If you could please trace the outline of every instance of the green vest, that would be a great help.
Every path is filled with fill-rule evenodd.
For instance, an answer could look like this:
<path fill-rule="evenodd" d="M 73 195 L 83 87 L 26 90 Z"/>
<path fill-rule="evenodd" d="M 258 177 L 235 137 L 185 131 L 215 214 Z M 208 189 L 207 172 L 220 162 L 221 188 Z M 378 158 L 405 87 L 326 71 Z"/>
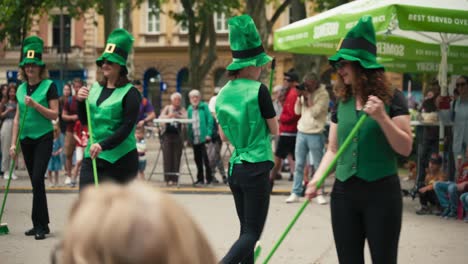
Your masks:
<path fill-rule="evenodd" d="M 229 172 L 232 172 L 232 164 L 239 164 L 243 161 L 254 163 L 266 161 L 273 161 L 273 156 L 269 130 L 266 121 L 261 115 L 258 100 L 259 89 L 261 84 L 260 82 L 244 79 L 236 79 L 227 83 L 218 95 L 216 101 L 216 112 L 219 124 L 227 137 L 235 149 L 230 159 L 231 168 Z"/>
<path fill-rule="evenodd" d="M 397 174 L 396 154 L 391 147 L 378 123 L 373 118 L 367 118 L 348 147 L 337 161 L 336 174 L 336 178 L 341 181 L 345 181 L 349 178 L 354 175 L 366 181 L 374 181 L 387 176 Z M 338 146 L 341 146 L 357 122 L 359 118 L 364 112 L 360 111 L 356 112 L 355 103 L 355 99 L 351 98 L 346 102 L 340 102 L 338 106 L 337 116 L 338 120 L 338 126 L 337 130 L 338 138 Z M 388 114 L 389 107 L 385 107 Z"/>
<path fill-rule="evenodd" d="M 115 88 L 111 95 L 97 106 L 97 101 L 103 89 L 103 87 L 97 83 L 95 83 L 90 90 L 88 99 L 91 115 L 91 123 L 93 131 L 93 135 L 94 143 L 99 143 L 112 135 L 122 124 L 124 120 L 122 103 L 123 99 L 133 85 L 130 83 L 122 87 Z M 97 157 L 104 160 L 113 163 L 132 150 L 136 149 L 136 140 L 134 134 L 135 126 L 132 131 L 124 141 L 114 148 L 112 149 L 102 151 Z M 89 150 L 91 142 L 89 140 L 85 153 L 85 157 L 90 158 Z"/>
<path fill-rule="evenodd" d="M 24 124 L 23 130 L 21 131 L 20 140 L 27 138 L 36 139 L 52 131 L 53 131 L 53 125 L 51 120 L 45 117 L 35 109 L 30 106 L 27 110 L 26 118 Z M 49 104 L 47 100 L 47 93 L 53 81 L 49 80 L 42 80 L 36 90 L 31 94 L 31 98 L 38 103 L 43 106 L 48 108 Z M 24 101 L 25 96 L 27 96 L 27 83 L 25 82 L 19 86 L 16 96 L 18 102 L 20 113 L 19 120 L 19 124 L 22 124 L 22 120 L 24 116 L 26 105 Z"/>

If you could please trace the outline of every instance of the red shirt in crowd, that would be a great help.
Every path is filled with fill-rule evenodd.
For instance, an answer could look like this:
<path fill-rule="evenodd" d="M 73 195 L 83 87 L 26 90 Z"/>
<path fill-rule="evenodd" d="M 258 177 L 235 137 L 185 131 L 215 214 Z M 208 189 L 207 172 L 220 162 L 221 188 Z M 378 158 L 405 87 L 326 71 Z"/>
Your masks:
<path fill-rule="evenodd" d="M 280 123 L 279 130 L 280 133 L 297 133 L 297 125 L 299 118 L 300 120 L 300 115 L 296 115 L 294 109 L 295 104 L 298 96 L 297 92 L 295 88 L 289 88 L 285 95 L 285 99 L 283 104 L 283 108 L 279 120 Z"/>

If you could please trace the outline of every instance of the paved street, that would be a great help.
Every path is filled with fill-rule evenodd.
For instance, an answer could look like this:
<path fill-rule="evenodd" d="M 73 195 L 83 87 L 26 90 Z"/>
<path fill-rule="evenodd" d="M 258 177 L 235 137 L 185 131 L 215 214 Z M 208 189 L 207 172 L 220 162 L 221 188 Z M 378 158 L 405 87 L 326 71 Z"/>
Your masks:
<path fill-rule="evenodd" d="M 44 264 L 49 263 L 51 249 L 57 244 L 64 229 L 65 221 L 72 202 L 77 196 L 77 190 L 68 187 L 48 188 L 48 199 L 52 234 L 44 241 L 36 241 L 32 238 L 24 236 L 23 232 L 31 226 L 30 215 L 32 197 L 29 180 L 24 170 L 18 170 L 19 179 L 12 182 L 3 222 L 7 222 L 11 233 L 6 236 L 0 236 L 0 264 Z M 458 264 L 467 263 L 468 257 L 468 224 L 458 220 L 444 220 L 434 216 L 417 216 L 414 212 L 418 202 L 405 197 L 404 204 L 403 227 L 400 244 L 399 263 L 408 264 L 434 264 L 443 263 Z M 206 233 L 220 259 L 237 237 L 239 229 L 232 197 L 227 186 L 222 184 L 206 187 L 192 187 L 190 178 L 187 174 L 181 177 L 179 188 L 168 188 L 162 180 L 162 175 L 154 174 L 150 182 L 154 186 L 170 193 L 190 212 Z M 307 207 L 295 226 L 273 257 L 270 263 L 285 263 L 300 264 L 313 263 L 328 264 L 337 263 L 330 222 L 329 206 L 320 206 L 314 203 Z M 284 179 L 276 182 L 271 202 L 269 215 L 262 239 L 263 250 L 262 259 L 266 256 L 299 208 L 301 204 L 286 205 L 284 201 L 292 183 Z M 149 141 L 148 162 L 147 173 L 151 170 L 156 158 L 158 145 L 155 139 Z M 196 172 L 191 149 L 187 149 L 189 164 L 192 172 Z M 401 180 L 403 188 L 413 187 L 413 182 Z M 3 200 L 3 191 L 6 180 L 0 180 L 0 195 Z M 329 178 L 326 183 L 326 191 L 329 191 L 334 178 Z M 161 156 L 155 171 L 162 172 L 162 158 Z M 184 162 L 181 172 L 188 171 Z M 370 263 L 369 253 L 366 253 L 367 263 Z M 288 174 L 283 172 L 283 178 L 287 178 Z M 406 172 L 400 172 L 404 176 Z"/>
<path fill-rule="evenodd" d="M 468 223 L 452 220 L 444 220 L 434 216 L 418 216 L 414 214 L 415 202 L 405 197 L 404 217 L 399 256 L 399 263 L 442 263 L 459 264 L 466 263 L 468 255 L 466 251 L 468 244 Z M 23 235 L 24 230 L 31 226 L 30 218 L 31 194 L 23 193 L 13 193 L 9 197 L 7 210 L 3 221 L 8 223 L 11 234 L 0 237 L 0 264 L 20 264 L 27 263 L 44 264 L 49 263 L 49 255 L 54 245 L 58 243 L 63 230 L 68 211 L 73 200 L 77 197 L 77 193 L 55 194 L 48 194 L 52 233 L 49 238 L 43 241 L 36 241 L 32 238 Z M 270 263 L 320 263 L 325 264 L 337 263 L 330 223 L 329 206 L 321 206 L 314 203 L 308 206 L 294 228 L 277 251 Z M 219 194 L 173 194 L 176 200 L 182 204 L 193 216 L 208 236 L 217 255 L 221 257 L 228 249 L 238 233 L 238 225 L 231 195 Z M 285 196 L 275 195 L 272 199 L 269 215 L 265 231 L 262 238 L 263 250 L 262 257 L 264 258 L 272 247 L 301 204 L 288 205 L 284 203 Z M 370 263 L 368 253 L 366 262 Z M 97 220 L 90 219 L 90 223 Z"/>

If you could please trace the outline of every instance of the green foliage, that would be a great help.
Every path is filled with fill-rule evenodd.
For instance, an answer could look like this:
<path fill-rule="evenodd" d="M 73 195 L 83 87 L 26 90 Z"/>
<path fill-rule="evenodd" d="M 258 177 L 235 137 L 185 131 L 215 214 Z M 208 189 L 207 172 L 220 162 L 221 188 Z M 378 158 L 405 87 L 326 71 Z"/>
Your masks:
<path fill-rule="evenodd" d="M 205 22 L 207 17 L 211 17 L 215 13 L 223 13 L 227 16 L 232 15 L 234 11 L 240 9 L 240 1 L 226 0 L 181 0 L 183 8 L 180 12 L 169 11 L 169 16 L 175 20 L 176 22 L 184 27 L 188 28 L 189 34 L 197 34 L 201 33 L 202 28 Z"/>
<path fill-rule="evenodd" d="M 7 39 L 11 45 L 19 45 L 31 27 L 31 16 L 45 13 L 54 8 L 63 8 L 70 16 L 75 18 L 80 16 L 89 9 L 94 8 L 98 14 L 104 14 L 104 2 L 109 0 L 1 0 L 0 17 L 0 41 Z M 130 0 L 113 0 L 116 2 L 116 6 L 130 6 L 130 2 L 134 4 L 130 8 L 140 7 L 146 0 L 138 0 L 134 1 Z M 149 4 L 158 7 L 167 0 L 148 0 Z"/>

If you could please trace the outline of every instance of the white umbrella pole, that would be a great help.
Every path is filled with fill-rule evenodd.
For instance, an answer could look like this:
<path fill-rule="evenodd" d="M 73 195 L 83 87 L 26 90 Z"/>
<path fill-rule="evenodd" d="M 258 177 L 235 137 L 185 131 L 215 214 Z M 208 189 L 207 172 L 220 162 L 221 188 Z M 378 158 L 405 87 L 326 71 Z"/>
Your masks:
<path fill-rule="evenodd" d="M 438 75 L 438 79 L 441 90 L 441 96 L 448 96 L 447 77 L 447 69 L 448 65 L 447 63 L 448 49 L 449 51 L 448 37 L 446 33 L 440 33 L 441 40 L 442 40 L 440 45 L 441 51 L 441 63 L 439 69 Z M 442 113 L 439 113 L 439 154 L 443 157 L 444 147 L 444 143 L 445 133 L 444 124 L 442 116 Z M 438 110 L 441 112 L 446 110 Z"/>

